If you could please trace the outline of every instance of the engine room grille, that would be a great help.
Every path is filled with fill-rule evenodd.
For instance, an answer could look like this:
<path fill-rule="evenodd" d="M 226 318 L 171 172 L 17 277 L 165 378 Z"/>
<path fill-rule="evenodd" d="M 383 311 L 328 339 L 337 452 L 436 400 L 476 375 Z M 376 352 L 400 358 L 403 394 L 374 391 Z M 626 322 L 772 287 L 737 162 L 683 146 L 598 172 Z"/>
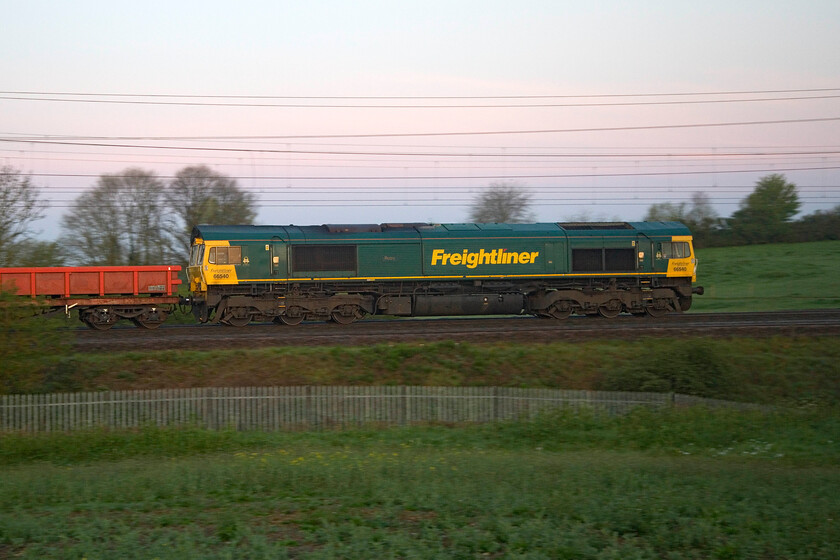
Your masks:
<path fill-rule="evenodd" d="M 611 248 L 605 249 L 572 249 L 572 268 L 573 272 L 631 272 L 636 270 L 635 249 Z"/>
<path fill-rule="evenodd" d="M 292 273 L 303 272 L 348 271 L 356 271 L 357 266 L 356 245 L 293 245 L 292 250 Z"/>

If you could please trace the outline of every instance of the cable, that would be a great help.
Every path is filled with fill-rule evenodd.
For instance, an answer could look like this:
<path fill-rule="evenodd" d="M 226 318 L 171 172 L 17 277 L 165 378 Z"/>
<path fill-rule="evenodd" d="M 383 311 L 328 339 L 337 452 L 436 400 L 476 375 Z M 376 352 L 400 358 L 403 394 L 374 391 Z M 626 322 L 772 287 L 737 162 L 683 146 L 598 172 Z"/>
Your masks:
<path fill-rule="evenodd" d="M 815 118 L 713 123 L 699 123 L 668 125 L 659 125 L 557 129 L 531 130 L 485 131 L 453 132 L 401 133 L 310 135 L 277 136 L 272 138 L 279 140 L 329 138 L 383 138 L 412 137 L 471 136 L 504 135 L 518 135 L 593 132 L 606 132 L 675 129 L 717 127 L 792 124 L 840 121 L 840 117 Z M 253 153 L 316 153 L 346 155 L 431 155 L 437 157 L 444 157 L 450 154 L 383 153 L 371 152 L 315 151 L 268 149 L 255 149 L 208 147 L 157 146 L 106 143 L 102 142 L 73 142 L 54 140 L 29 140 L 24 143 L 58 145 L 173 150 L 219 151 Z M 21 139 L 0 138 L 0 142 L 21 142 Z"/>
<path fill-rule="evenodd" d="M 169 106 L 220 107 L 275 108 L 284 108 L 303 109 L 307 108 L 330 109 L 477 109 L 500 108 L 558 108 L 581 107 L 652 106 L 762 102 L 829 99 L 840 98 L 840 95 L 802 96 L 795 96 L 768 98 L 693 100 L 651 101 L 588 103 L 470 104 L 400 105 L 394 104 L 384 105 L 290 103 L 229 103 L 173 101 L 149 101 L 110 99 L 76 99 L 49 97 L 25 97 L 9 95 L 0 95 L 0 100 L 31 101 L 96 104 L 144 105 Z"/>
<path fill-rule="evenodd" d="M 644 172 L 622 173 L 586 173 L 564 174 L 538 174 L 468 175 L 450 176 L 442 175 L 408 176 L 395 175 L 383 176 L 364 176 L 342 177 L 318 176 L 278 176 L 244 177 L 244 179 L 279 180 L 286 181 L 370 181 L 387 180 L 391 181 L 414 180 L 454 180 L 521 179 L 575 178 L 598 177 L 631 177 L 654 176 L 698 175 L 707 174 L 753 173 L 764 172 L 829 170 L 840 169 L 840 165 L 834 166 L 795 167 L 764 169 L 737 169 L 693 171 Z M 31 175 L 50 177 L 98 177 L 101 175 L 83 174 L 61 174 L 40 173 Z M 108 175 L 114 177 L 124 177 L 119 175 Z"/>
<path fill-rule="evenodd" d="M 155 98 L 196 98 L 219 99 L 327 99 L 372 100 L 439 99 L 443 100 L 460 99 L 557 99 L 590 97 L 595 98 L 677 96 L 722 95 L 788 94 L 793 93 L 806 93 L 836 91 L 840 91 L 840 88 L 810 88 L 806 89 L 748 90 L 692 92 L 670 92 L 619 94 L 549 95 L 511 95 L 489 96 L 283 96 L 261 95 L 224 95 L 158 94 L 110 93 L 35 91 L 0 91 L 4 95 L 49 95 L 72 96 L 142 97 Z"/>

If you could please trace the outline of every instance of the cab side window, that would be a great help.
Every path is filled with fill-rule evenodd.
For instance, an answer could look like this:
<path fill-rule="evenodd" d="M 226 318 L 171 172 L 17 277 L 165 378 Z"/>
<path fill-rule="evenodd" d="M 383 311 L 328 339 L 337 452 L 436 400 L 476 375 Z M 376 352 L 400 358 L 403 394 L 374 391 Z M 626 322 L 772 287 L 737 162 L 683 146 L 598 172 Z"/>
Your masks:
<path fill-rule="evenodd" d="M 189 263 L 189 266 L 197 266 L 199 263 L 199 251 L 200 245 L 193 245 L 191 248 Z"/>
<path fill-rule="evenodd" d="M 689 244 L 686 242 L 663 242 L 661 245 L 661 254 L 663 259 L 680 258 L 688 258 L 690 255 Z"/>
<path fill-rule="evenodd" d="M 209 252 L 208 261 L 210 264 L 225 265 L 240 265 L 242 262 L 241 251 L 241 247 L 237 246 L 233 247 L 212 247 Z"/>

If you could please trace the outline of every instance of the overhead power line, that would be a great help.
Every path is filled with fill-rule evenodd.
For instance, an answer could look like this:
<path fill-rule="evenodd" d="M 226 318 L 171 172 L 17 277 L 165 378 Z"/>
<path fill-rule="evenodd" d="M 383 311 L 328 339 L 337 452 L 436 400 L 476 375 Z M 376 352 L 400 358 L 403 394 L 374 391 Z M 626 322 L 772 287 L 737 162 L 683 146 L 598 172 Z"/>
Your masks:
<path fill-rule="evenodd" d="M 813 88 L 762 90 L 742 90 L 683 92 L 651 92 L 616 94 L 568 94 L 474 96 L 326 96 L 252 95 L 160 94 L 97 92 L 26 91 L 0 91 L 1 95 L 37 95 L 123 97 L 172 98 L 227 99 L 285 99 L 352 100 L 449 100 L 522 99 L 553 99 L 598 98 L 657 97 L 714 95 L 712 96 L 736 95 L 811 93 L 840 91 L 839 88 Z"/>
<path fill-rule="evenodd" d="M 697 123 L 662 125 L 552 129 L 528 130 L 482 131 L 399 133 L 353 134 L 305 135 L 294 135 L 263 137 L 275 140 L 356 138 L 442 137 L 447 136 L 529 135 L 536 134 L 631 131 L 698 128 L 812 123 L 840 121 L 840 117 L 823 117 L 819 118 L 787 119 L 758 121 L 742 121 L 715 123 Z M 23 142 L 31 144 L 42 144 L 123 148 L 140 148 L 170 150 L 224 151 L 231 152 L 262 153 L 311 153 L 347 155 L 432 155 L 438 157 L 445 157 L 453 154 L 435 154 L 388 152 L 321 151 L 282 149 L 191 146 L 174 146 L 123 144 L 104 142 L 79 142 L 62 140 L 42 139 L 0 138 L 0 142 Z"/>
<path fill-rule="evenodd" d="M 767 102 L 833 99 L 840 98 L 840 95 L 798 96 L 725 99 L 704 99 L 656 101 L 586 102 L 570 103 L 501 103 L 419 104 L 353 104 L 349 103 L 333 104 L 308 102 L 304 103 L 210 102 L 188 101 L 130 100 L 105 98 L 101 99 L 8 95 L 0 95 L 0 99 L 15 101 L 28 101 L 97 104 L 177 106 L 212 107 L 286 108 L 303 109 L 309 108 L 328 109 L 476 109 L 499 108 L 543 108 L 588 107 L 649 106 Z"/>
<path fill-rule="evenodd" d="M 309 181 L 377 181 L 381 180 L 396 181 L 405 181 L 462 180 L 531 179 L 574 178 L 601 177 L 634 177 L 657 176 L 711 175 L 722 174 L 794 171 L 832 170 L 840 169 L 840 165 L 828 165 L 826 166 L 792 167 L 775 167 L 768 169 L 727 169 L 680 171 L 638 171 L 626 173 L 559 173 L 537 174 L 502 174 L 480 175 L 422 175 L 408 176 L 404 175 L 370 176 L 293 176 L 289 175 L 240 177 L 241 180 Z M 32 173 L 33 176 L 48 177 L 64 177 L 93 178 L 101 175 L 85 174 Z M 118 174 L 105 174 L 112 177 L 123 177 Z M 174 178 L 174 176 L 158 176 L 158 178 Z"/>

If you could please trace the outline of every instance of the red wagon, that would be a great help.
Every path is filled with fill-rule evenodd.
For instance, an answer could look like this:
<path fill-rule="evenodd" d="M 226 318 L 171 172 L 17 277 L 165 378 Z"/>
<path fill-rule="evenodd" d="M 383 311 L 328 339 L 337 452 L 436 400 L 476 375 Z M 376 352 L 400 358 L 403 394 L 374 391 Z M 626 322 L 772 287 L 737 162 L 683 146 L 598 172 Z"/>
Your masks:
<path fill-rule="evenodd" d="M 0 290 L 13 292 L 17 295 L 42 299 L 47 306 L 54 308 L 77 309 L 82 322 L 94 329 L 105 330 L 121 319 L 132 320 L 138 327 L 157 328 L 167 317 L 179 300 L 176 291 L 181 282 L 178 276 L 181 266 L 107 266 L 103 267 L 60 267 L 0 268 Z"/>

